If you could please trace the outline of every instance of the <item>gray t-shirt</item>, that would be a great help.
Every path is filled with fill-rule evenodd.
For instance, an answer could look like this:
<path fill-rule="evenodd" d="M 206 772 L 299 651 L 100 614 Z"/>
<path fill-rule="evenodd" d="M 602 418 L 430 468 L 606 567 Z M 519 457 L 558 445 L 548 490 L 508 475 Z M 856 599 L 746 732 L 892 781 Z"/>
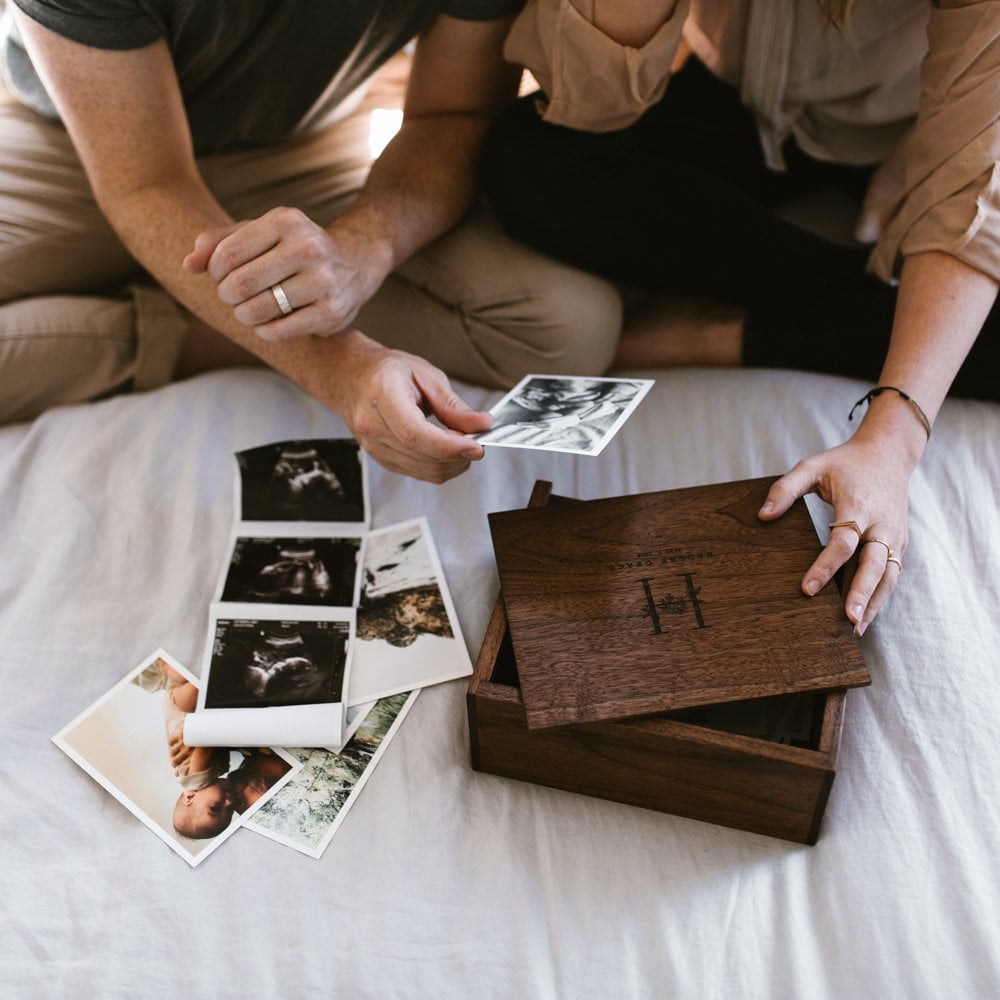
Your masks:
<path fill-rule="evenodd" d="M 440 12 L 468 20 L 487 20 L 515 13 L 524 0 L 228 0 L 13 0 L 30 18 L 68 39 L 100 49 L 138 49 L 164 37 L 172 53 L 196 149 L 198 155 L 270 144 L 307 130 L 350 95 Z M 59 117 L 14 29 L 3 41 L 0 57 L 9 87 L 22 102 L 48 117 Z"/>

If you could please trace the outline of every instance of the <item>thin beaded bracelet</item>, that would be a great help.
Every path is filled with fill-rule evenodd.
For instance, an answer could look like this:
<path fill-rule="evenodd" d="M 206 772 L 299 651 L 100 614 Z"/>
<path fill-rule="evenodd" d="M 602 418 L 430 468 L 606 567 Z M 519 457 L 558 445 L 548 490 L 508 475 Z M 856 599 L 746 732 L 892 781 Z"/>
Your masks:
<path fill-rule="evenodd" d="M 874 387 L 853 405 L 848 417 L 849 421 L 853 419 L 854 413 L 859 406 L 870 403 L 873 398 L 887 391 L 895 392 L 904 400 L 910 404 L 922 424 L 928 439 L 931 435 L 931 424 L 926 414 L 917 402 L 907 393 L 896 387 L 887 385 Z"/>

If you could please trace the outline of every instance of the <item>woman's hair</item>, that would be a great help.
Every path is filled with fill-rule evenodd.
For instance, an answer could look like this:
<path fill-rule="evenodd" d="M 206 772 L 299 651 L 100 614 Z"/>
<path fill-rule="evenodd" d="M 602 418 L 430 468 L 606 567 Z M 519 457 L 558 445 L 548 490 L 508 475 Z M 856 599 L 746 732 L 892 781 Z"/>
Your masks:
<path fill-rule="evenodd" d="M 831 22 L 840 28 L 847 28 L 856 0 L 818 0 L 821 9 Z"/>

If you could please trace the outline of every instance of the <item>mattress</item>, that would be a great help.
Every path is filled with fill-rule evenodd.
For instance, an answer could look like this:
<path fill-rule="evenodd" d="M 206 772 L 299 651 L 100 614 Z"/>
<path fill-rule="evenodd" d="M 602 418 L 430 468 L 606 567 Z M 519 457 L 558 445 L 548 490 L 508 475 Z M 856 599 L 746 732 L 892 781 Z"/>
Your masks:
<path fill-rule="evenodd" d="M 5 801 L 0 816 L 0 995 L 14 997 L 131 997 L 571 998 L 986 998 L 1000 996 L 1000 811 L 998 799 L 1000 672 L 1000 406 L 948 400 L 911 486 L 910 542 L 899 589 L 860 643 L 874 683 L 848 692 L 838 771 L 817 845 L 810 847 L 475 772 L 470 767 L 464 678 L 426 687 L 415 700 L 321 857 L 312 858 L 244 828 L 191 868 L 52 743 L 52 736 L 158 647 L 197 674 L 204 654 L 210 606 L 234 521 L 233 456 L 238 451 L 281 440 L 345 437 L 343 422 L 272 371 L 236 370 L 208 375 L 144 394 L 54 410 L 34 422 L 0 429 L 0 781 Z M 426 517 L 470 658 L 475 660 L 498 589 L 486 514 L 525 505 L 535 479 L 550 480 L 556 493 L 585 499 L 780 473 L 851 432 L 847 411 L 869 386 L 852 380 L 783 371 L 653 371 L 656 385 L 599 457 L 496 447 L 459 478 L 435 487 L 368 466 L 372 529 Z M 500 393 L 458 383 L 461 395 L 476 408 L 496 403 Z M 814 497 L 809 506 L 823 535 L 828 513 Z"/>

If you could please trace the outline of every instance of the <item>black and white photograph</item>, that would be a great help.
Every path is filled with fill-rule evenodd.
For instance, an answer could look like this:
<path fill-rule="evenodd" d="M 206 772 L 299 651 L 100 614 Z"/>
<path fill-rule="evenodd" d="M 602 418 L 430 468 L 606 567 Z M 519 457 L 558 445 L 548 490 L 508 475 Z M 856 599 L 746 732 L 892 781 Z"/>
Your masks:
<path fill-rule="evenodd" d="M 187 746 L 184 741 L 184 724 L 198 697 L 198 681 L 184 666 L 160 649 L 127 673 L 117 684 L 52 738 L 54 743 L 190 865 L 197 865 L 226 840 L 301 768 L 300 762 L 279 748 L 237 749 Z"/>
<path fill-rule="evenodd" d="M 360 597 L 362 537 L 292 537 L 254 536 L 239 534 L 233 540 L 219 599 L 226 602 L 337 607 L 354 607 Z"/>
<path fill-rule="evenodd" d="M 571 377 L 528 375 L 491 409 L 495 421 L 490 429 L 474 436 L 481 444 L 562 452 L 597 456 L 623 425 L 653 384 L 653 380 L 588 377 Z"/>
<path fill-rule="evenodd" d="M 351 617 L 323 620 L 247 617 L 243 606 L 220 605 L 213 615 L 210 637 L 211 645 L 204 696 L 198 707 L 206 709 L 258 708 L 311 705 L 343 702 L 352 627 Z"/>
<path fill-rule="evenodd" d="M 348 699 L 352 705 L 470 675 L 473 668 L 426 518 L 419 518 L 370 532 L 366 540 L 361 601 L 357 613 L 357 632 Z"/>
<path fill-rule="evenodd" d="M 237 452 L 239 520 L 264 523 L 305 522 L 355 525 L 362 531 L 369 522 L 366 468 L 360 446 L 352 439 L 303 439 L 278 442 Z"/>

